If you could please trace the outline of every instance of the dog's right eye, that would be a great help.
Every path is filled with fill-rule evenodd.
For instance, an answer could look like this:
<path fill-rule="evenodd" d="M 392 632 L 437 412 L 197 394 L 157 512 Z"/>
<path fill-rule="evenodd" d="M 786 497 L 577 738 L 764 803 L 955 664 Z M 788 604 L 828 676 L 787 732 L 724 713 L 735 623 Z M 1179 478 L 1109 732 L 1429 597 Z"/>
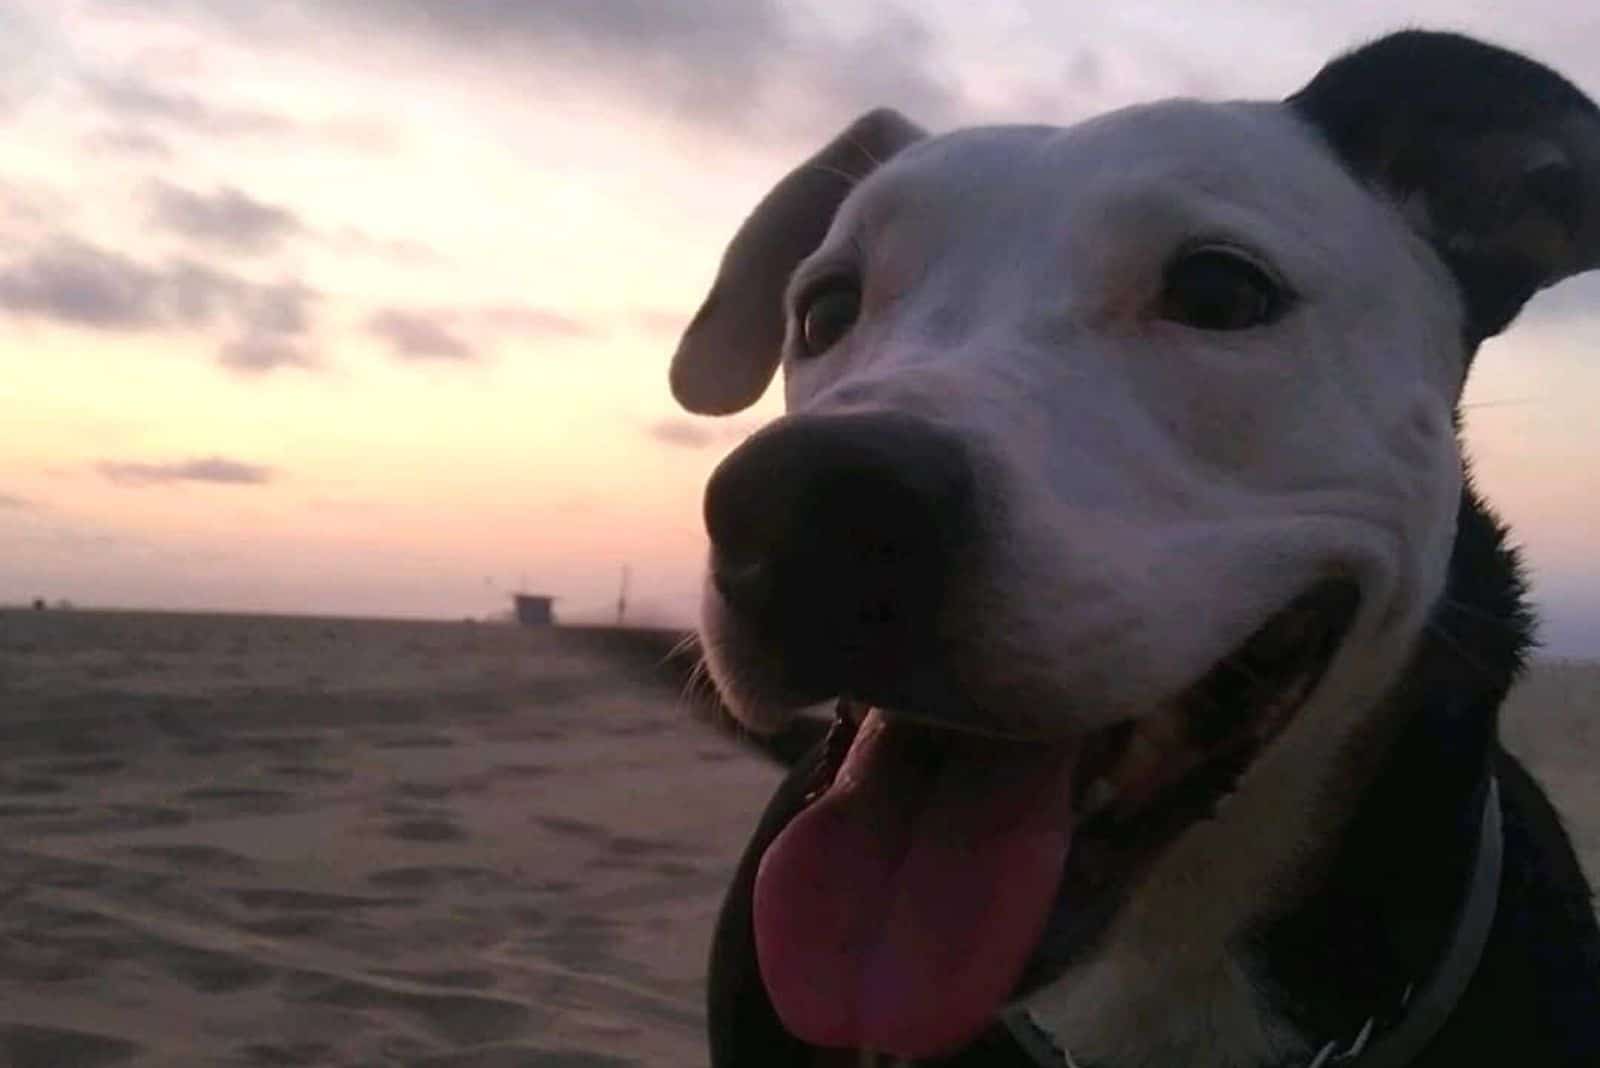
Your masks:
<path fill-rule="evenodd" d="M 859 285 L 852 279 L 834 279 L 811 289 L 799 303 L 798 308 L 803 355 L 816 356 L 828 350 L 847 334 L 859 316 L 861 299 Z"/>
<path fill-rule="evenodd" d="M 1160 308 L 1161 317 L 1209 332 L 1242 330 L 1275 321 L 1290 302 L 1290 294 L 1266 267 L 1239 250 L 1225 245 L 1207 245 L 1184 252 L 1167 268 Z"/>

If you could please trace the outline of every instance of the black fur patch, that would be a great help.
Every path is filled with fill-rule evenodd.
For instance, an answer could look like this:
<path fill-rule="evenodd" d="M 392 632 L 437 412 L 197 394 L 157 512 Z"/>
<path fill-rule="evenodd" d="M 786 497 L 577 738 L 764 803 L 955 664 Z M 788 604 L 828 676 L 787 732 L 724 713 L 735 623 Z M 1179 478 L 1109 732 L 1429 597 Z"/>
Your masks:
<path fill-rule="evenodd" d="M 1465 334 L 1470 352 L 1480 341 L 1505 329 L 1535 291 L 1580 268 L 1575 264 L 1550 262 L 1492 239 L 1494 231 L 1511 227 L 1522 213 L 1536 209 L 1575 236 L 1583 222 L 1584 189 L 1592 190 L 1597 176 L 1582 177 L 1571 167 L 1554 167 L 1521 175 L 1513 186 L 1480 170 L 1493 153 L 1542 135 L 1559 144 L 1562 121 L 1579 116 L 1600 125 L 1597 106 L 1561 75 L 1518 54 L 1455 34 L 1409 31 L 1391 35 L 1329 63 L 1287 103 L 1321 132 L 1335 152 L 1359 178 L 1387 187 L 1398 202 L 1423 192 L 1433 228 L 1427 235 L 1460 284 L 1468 311 Z"/>

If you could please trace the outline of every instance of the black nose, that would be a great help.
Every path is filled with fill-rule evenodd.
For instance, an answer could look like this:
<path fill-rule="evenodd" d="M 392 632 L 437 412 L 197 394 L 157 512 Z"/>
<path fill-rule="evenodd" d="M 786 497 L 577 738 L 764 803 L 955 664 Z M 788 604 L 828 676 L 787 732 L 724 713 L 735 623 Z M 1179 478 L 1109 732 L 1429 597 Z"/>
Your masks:
<path fill-rule="evenodd" d="M 741 620 L 781 646 L 777 652 L 823 690 L 845 684 L 857 670 L 878 674 L 932 639 L 949 582 L 972 535 L 974 478 L 965 448 L 956 437 L 916 418 L 895 413 L 789 417 L 763 430 L 731 454 L 712 475 L 705 496 L 705 517 L 712 544 L 711 578 L 726 603 Z"/>

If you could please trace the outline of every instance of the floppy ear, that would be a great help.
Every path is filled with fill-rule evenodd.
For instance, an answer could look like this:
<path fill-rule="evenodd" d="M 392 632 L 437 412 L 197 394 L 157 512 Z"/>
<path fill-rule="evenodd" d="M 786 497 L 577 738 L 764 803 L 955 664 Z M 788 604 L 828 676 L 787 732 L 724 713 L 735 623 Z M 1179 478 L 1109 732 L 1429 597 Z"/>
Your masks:
<path fill-rule="evenodd" d="M 1558 73 L 1511 52 L 1454 34 L 1411 31 L 1391 35 L 1333 61 L 1287 103 L 1319 130 L 1348 167 L 1362 179 L 1387 191 L 1457 277 L 1465 298 L 1467 339 L 1473 345 L 1505 328 L 1537 290 L 1600 264 L 1600 113 L 1593 102 Z"/>
<path fill-rule="evenodd" d="M 783 178 L 749 215 L 727 248 L 711 291 L 686 330 L 670 365 L 672 393 L 687 410 L 702 414 L 728 414 L 752 405 L 766 389 L 778 365 L 785 329 L 782 300 L 792 270 L 822 242 L 842 201 L 860 180 L 903 147 L 925 136 L 922 130 L 891 109 L 880 109 L 865 113 L 817 153 Z"/>

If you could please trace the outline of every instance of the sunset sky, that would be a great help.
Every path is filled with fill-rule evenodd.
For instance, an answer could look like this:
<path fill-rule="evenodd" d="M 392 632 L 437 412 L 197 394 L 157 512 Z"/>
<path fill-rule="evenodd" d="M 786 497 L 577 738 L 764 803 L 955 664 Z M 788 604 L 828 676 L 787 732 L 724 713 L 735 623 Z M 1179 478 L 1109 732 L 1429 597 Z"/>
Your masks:
<path fill-rule="evenodd" d="M 518 584 L 555 595 L 566 619 L 608 613 L 622 563 L 632 566 L 635 618 L 690 620 L 702 550 L 699 486 L 720 455 L 776 411 L 775 397 L 728 421 L 678 413 L 665 388 L 665 362 L 739 220 L 778 175 L 862 109 L 891 103 L 935 130 L 979 121 L 1067 121 L 1162 95 L 1282 97 L 1338 50 L 1403 24 L 1460 29 L 1527 51 L 1600 96 L 1600 8 L 1587 0 L 1389 4 L 999 2 L 813 3 L 765 0 L 0 0 L 0 529 L 0 603 L 63 597 L 85 604 L 454 616 L 492 613 Z M 1600 279 L 1562 285 L 1481 356 L 1466 412 L 1480 483 L 1527 544 L 1551 652 L 1600 656 L 1600 429 Z"/>

